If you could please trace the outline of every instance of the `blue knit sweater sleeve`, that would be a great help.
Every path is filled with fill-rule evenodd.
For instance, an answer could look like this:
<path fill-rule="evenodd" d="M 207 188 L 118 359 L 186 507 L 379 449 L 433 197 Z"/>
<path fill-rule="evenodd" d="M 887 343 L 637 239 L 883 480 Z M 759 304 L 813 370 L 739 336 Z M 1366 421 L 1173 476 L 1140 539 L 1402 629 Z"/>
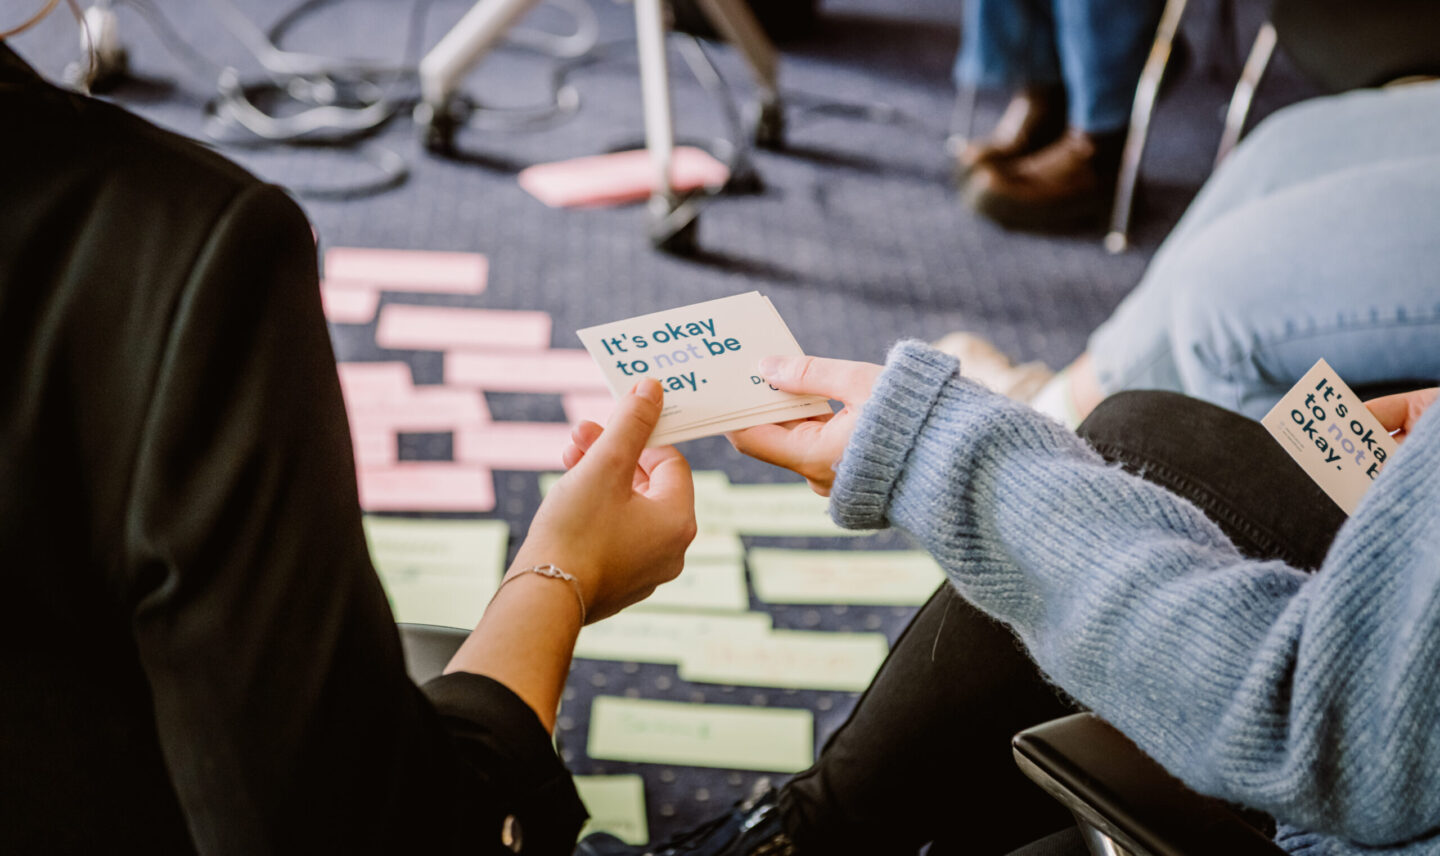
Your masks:
<path fill-rule="evenodd" d="M 895 347 L 838 468 L 831 511 L 838 523 L 858 529 L 894 525 L 913 534 L 936 556 L 961 594 L 1014 628 L 1052 680 L 1128 735 L 1164 766 L 1201 792 L 1260 809 L 1305 832 L 1282 838 L 1296 853 L 1348 853 L 1365 844 L 1398 853 L 1440 853 L 1440 525 L 1440 412 L 1426 415 L 1340 533 L 1320 571 L 1311 576 L 1278 562 L 1248 561 L 1194 505 L 1106 463 L 1071 432 L 958 376 L 954 360 L 915 342 Z"/>

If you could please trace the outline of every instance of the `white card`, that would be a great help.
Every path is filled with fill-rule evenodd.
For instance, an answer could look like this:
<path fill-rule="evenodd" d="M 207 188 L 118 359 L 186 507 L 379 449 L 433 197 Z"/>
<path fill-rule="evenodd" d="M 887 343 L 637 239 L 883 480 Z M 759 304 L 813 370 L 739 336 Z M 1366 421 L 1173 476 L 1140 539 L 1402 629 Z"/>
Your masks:
<path fill-rule="evenodd" d="M 726 433 L 754 426 L 806 418 L 831 412 L 827 402 L 821 411 L 809 400 L 799 404 L 778 408 L 768 408 L 716 420 L 710 420 L 662 434 L 658 432 L 652 434 L 650 445 L 670 445 L 692 439 Z"/>
<path fill-rule="evenodd" d="M 1387 460 L 1397 451 L 1397 444 L 1365 405 L 1322 358 L 1274 407 L 1261 421 L 1264 426 L 1286 451 L 1347 514 L 1352 514 Z"/>
<path fill-rule="evenodd" d="M 822 396 L 801 396 L 779 391 L 766 384 L 758 371 L 758 361 L 768 355 L 803 355 L 796 341 L 769 301 L 755 291 L 579 330 L 577 335 L 601 369 L 613 396 L 625 395 L 640 379 L 655 378 L 665 390 L 665 406 L 650 445 L 684 441 L 749 426 L 831 413 L 828 401 Z"/>

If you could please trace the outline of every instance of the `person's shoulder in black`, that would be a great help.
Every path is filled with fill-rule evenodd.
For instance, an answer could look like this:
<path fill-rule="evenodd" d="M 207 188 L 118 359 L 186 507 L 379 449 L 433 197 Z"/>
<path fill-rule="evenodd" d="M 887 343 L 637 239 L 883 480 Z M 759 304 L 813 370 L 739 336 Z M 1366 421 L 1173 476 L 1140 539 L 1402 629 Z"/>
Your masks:
<path fill-rule="evenodd" d="M 585 813 L 539 719 L 513 692 L 488 677 L 452 673 L 418 689 L 406 677 L 394 623 L 365 549 L 342 401 L 318 297 L 314 242 L 303 214 L 289 198 L 214 153 L 110 105 L 52 88 L 0 43 L 0 366 L 0 577 L 12 605 L 0 635 L 0 852 L 284 853 L 289 852 L 504 852 L 502 828 L 524 828 L 522 853 L 567 853 Z"/>

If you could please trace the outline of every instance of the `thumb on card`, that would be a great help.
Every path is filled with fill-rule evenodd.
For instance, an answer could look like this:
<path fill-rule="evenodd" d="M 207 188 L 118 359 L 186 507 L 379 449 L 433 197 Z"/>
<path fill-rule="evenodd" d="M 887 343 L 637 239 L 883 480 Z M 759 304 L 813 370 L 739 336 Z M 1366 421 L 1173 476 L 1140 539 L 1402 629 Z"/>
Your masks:
<path fill-rule="evenodd" d="M 663 393 L 658 380 L 645 379 L 636 384 L 632 390 L 619 401 L 603 432 L 586 454 L 584 460 L 596 467 L 613 470 L 624 475 L 626 484 L 659 420 L 662 409 Z"/>

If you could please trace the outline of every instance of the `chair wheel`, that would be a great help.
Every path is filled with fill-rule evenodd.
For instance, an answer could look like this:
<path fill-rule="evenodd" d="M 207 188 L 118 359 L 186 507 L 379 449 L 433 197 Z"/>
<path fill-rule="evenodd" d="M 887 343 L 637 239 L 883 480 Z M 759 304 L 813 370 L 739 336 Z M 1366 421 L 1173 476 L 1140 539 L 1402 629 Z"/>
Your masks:
<path fill-rule="evenodd" d="M 785 126 L 785 118 L 783 106 L 778 100 L 761 104 L 754 128 L 754 142 L 759 147 L 772 150 L 778 150 L 784 148 Z"/>
<path fill-rule="evenodd" d="M 676 255 L 684 256 L 693 255 L 698 249 L 698 221 L 699 207 L 692 202 L 688 201 L 681 204 L 664 216 L 653 220 L 650 229 L 650 239 L 652 246 L 661 251 Z"/>
<path fill-rule="evenodd" d="M 422 102 L 415 107 L 413 116 L 415 124 L 420 130 L 422 142 L 427 150 L 440 155 L 452 155 L 455 150 L 455 138 L 460 122 L 449 110 L 438 110 L 430 103 Z"/>

